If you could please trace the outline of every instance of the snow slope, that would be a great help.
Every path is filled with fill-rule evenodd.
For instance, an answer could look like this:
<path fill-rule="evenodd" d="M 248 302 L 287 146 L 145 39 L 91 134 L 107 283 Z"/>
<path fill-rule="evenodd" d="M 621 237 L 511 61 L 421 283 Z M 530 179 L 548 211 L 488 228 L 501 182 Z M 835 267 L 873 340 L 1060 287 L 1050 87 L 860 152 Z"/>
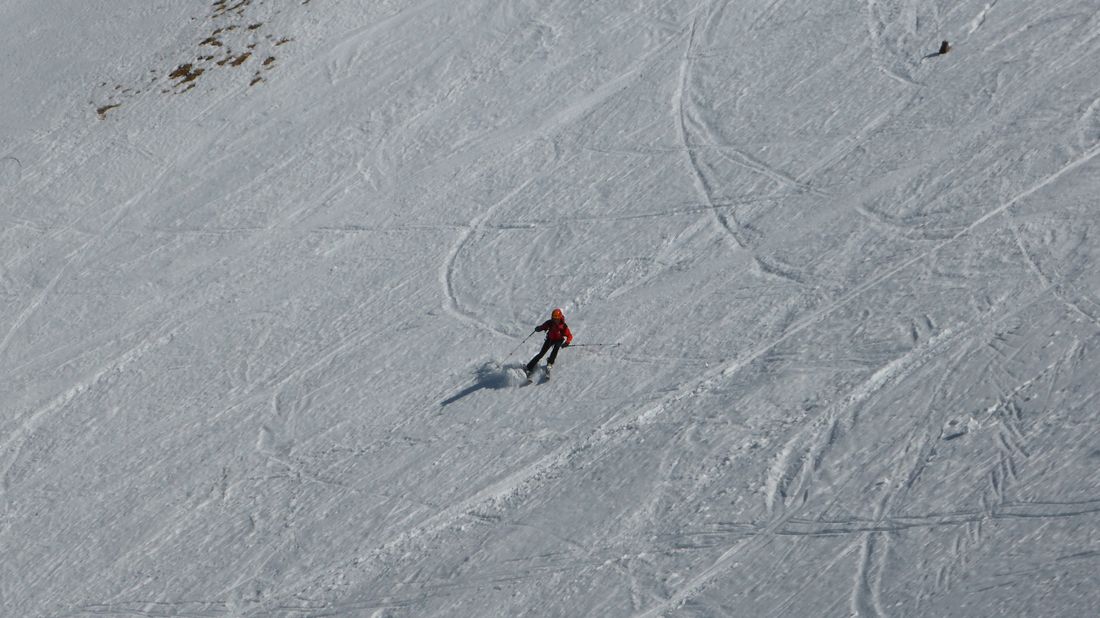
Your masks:
<path fill-rule="evenodd" d="M 0 13 L 0 441 L 0 614 L 7 616 L 895 616 L 1090 615 L 1100 603 L 1100 436 L 1097 419 L 1100 361 L 1100 12 L 1093 1 L 744 0 L 564 1 L 147 0 L 5 1 Z M 556 306 L 563 306 L 578 343 L 609 344 L 562 351 L 552 382 L 520 387 L 516 367 L 539 347 L 524 336 Z M 932 57 L 944 38 L 954 50 Z"/>

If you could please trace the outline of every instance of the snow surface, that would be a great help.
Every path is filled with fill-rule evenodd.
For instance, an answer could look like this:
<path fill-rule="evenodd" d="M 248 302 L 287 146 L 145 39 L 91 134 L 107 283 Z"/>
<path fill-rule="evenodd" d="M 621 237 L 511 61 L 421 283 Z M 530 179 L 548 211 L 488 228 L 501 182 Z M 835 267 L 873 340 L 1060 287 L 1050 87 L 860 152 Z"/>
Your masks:
<path fill-rule="evenodd" d="M 1100 12 L 1095 1 L 555 0 L 219 0 L 5 0 L 0 7 L 0 607 L 2 616 L 1089 616 L 1100 606 L 1100 271 Z M 518 368 L 540 345 L 525 335 L 560 305 L 581 345 L 562 352 L 552 382 L 523 385 Z"/>

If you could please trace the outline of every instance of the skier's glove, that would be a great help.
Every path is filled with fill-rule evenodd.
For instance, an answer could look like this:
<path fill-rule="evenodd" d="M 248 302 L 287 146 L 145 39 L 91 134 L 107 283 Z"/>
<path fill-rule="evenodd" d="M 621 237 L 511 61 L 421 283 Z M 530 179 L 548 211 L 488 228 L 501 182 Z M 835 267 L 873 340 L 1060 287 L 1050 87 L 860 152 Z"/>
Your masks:
<path fill-rule="evenodd" d="M 569 347 L 570 344 L 568 342 L 564 342 L 561 347 L 564 348 Z"/>

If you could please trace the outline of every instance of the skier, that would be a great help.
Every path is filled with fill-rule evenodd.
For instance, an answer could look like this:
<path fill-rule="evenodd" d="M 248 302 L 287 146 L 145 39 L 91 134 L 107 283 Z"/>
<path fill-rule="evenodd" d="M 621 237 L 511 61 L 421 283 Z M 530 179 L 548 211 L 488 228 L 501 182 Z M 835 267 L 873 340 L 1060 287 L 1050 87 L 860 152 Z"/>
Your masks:
<path fill-rule="evenodd" d="M 529 380 L 540 359 L 552 348 L 545 370 L 548 377 L 560 348 L 570 346 L 573 336 L 564 319 L 563 311 L 559 308 L 554 308 L 550 319 L 535 328 L 534 332 L 546 331 L 546 337 L 539 353 L 532 358 L 526 366 L 526 373 Z"/>

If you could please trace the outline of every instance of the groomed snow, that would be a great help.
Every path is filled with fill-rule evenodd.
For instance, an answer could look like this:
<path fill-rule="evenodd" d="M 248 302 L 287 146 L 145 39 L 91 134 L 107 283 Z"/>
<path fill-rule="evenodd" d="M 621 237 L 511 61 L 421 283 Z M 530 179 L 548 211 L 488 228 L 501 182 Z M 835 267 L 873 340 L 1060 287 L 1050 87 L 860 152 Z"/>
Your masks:
<path fill-rule="evenodd" d="M 1094 1 L 740 0 L 461 0 L 208 0 L 5 0 L 0 7 L 0 616 L 1089 616 L 1100 604 L 1100 14 Z M 579 347 L 562 351 L 551 381 L 525 385 L 518 369 L 541 344 L 529 331 L 562 306 Z"/>

